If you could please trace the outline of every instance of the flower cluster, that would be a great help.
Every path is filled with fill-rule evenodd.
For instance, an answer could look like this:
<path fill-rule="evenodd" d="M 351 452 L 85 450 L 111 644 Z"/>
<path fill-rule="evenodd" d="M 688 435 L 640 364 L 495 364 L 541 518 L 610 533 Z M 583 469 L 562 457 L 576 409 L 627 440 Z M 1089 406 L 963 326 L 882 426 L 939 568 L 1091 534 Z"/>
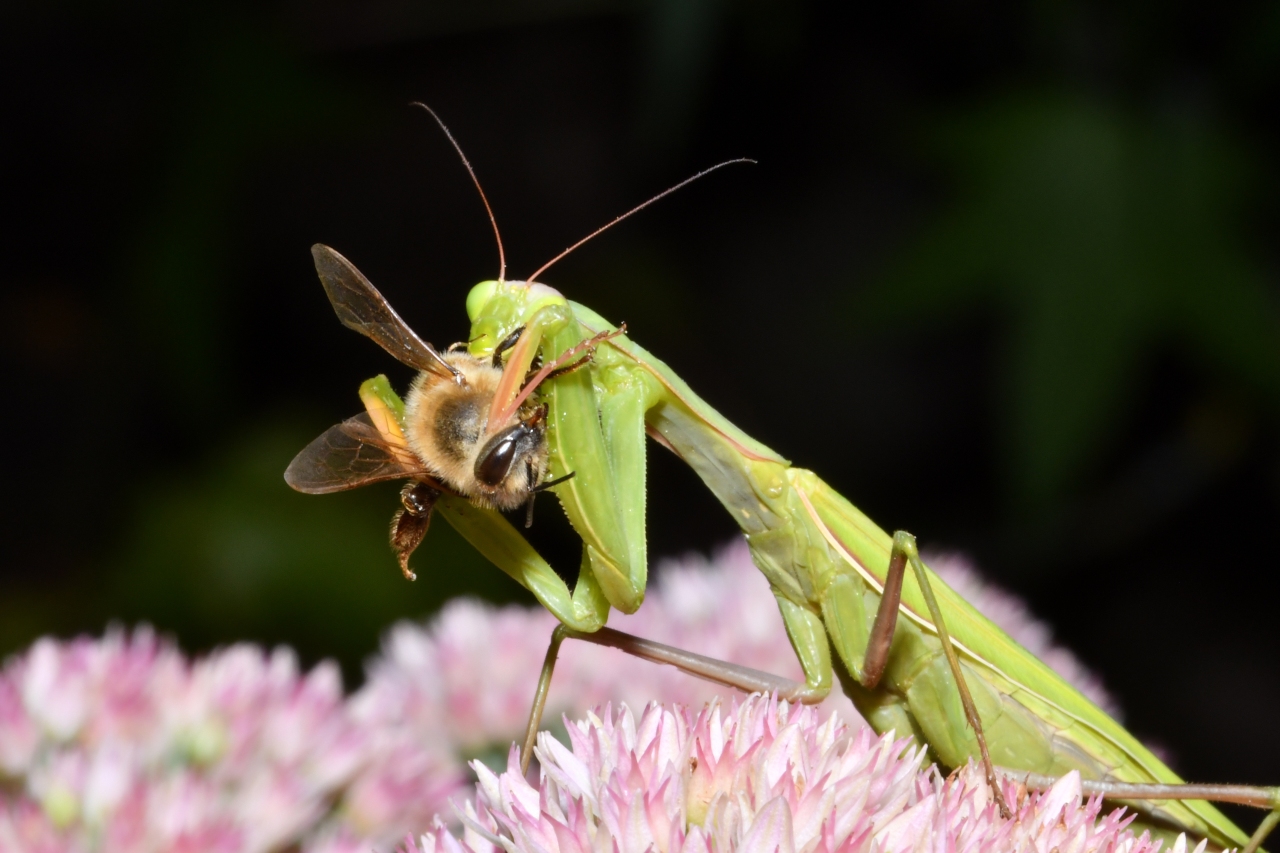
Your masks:
<path fill-rule="evenodd" d="M 38 641 L 24 657 L 9 661 L 0 680 L 0 771 L 23 790 L 0 814 L 0 849 L 41 853 L 99 850 L 155 851 L 166 850 L 264 851 L 280 849 L 314 825 L 328 809 L 327 799 L 352 775 L 365 755 L 364 737 L 348 718 L 338 669 L 327 663 L 302 676 L 292 654 L 282 649 L 270 654 L 246 645 L 232 647 L 193 664 L 146 628 L 130 635 L 111 630 L 102 640 Z"/>
<path fill-rule="evenodd" d="M 453 820 L 451 804 L 473 796 L 467 760 L 482 756 L 501 768 L 513 740 L 520 738 L 554 619 L 543 608 L 492 607 L 469 599 L 452 602 L 426 627 L 405 623 L 391 629 L 362 689 L 345 698 L 336 666 L 323 664 L 303 674 L 291 652 L 238 645 L 193 662 L 146 628 L 65 642 L 43 639 L 0 671 L 0 849 L 27 853 L 186 850 L 246 853 L 291 849 L 315 853 L 345 853 L 388 848 L 409 832 L 419 832 L 440 815 Z M 635 615 L 614 617 L 614 628 L 798 680 L 803 677 L 785 633 L 773 595 L 741 542 L 708 561 L 694 558 L 660 567 L 643 608 Z M 563 646 L 545 720 L 576 718 L 607 702 L 642 707 L 651 700 L 701 709 L 726 689 L 601 647 L 574 641 Z M 936 563 L 949 582 L 960 582 L 1023 642 L 1047 638 L 1013 601 L 965 579 L 954 560 Z M 850 702 L 837 692 L 820 709 L 856 730 L 862 724 Z M 692 726 L 673 710 L 664 726 Z M 584 730 L 564 734 L 576 744 Z"/>
<path fill-rule="evenodd" d="M 1002 818 L 980 771 L 971 765 L 945 780 L 932 768 L 921 770 L 923 750 L 889 735 L 877 737 L 864 727 L 854 730 L 812 708 L 794 708 L 766 697 L 754 696 L 725 710 L 718 702 L 704 707 L 696 716 L 683 707 L 650 704 L 637 722 L 626 707 L 570 724 L 568 747 L 544 733 L 539 738 L 540 784 L 533 787 L 519 771 L 513 749 L 508 769 L 499 775 L 479 764 L 476 802 L 467 804 L 461 838 L 437 821 L 431 831 L 405 844 L 405 853 L 841 853 L 942 850 L 982 853 L 1047 850 L 1118 853 L 1156 853 L 1161 843 L 1129 832 L 1119 811 L 1100 818 L 1100 801 L 1082 802 L 1078 774 L 1066 776 L 1047 792 L 1027 795 L 1009 784 L 1003 793 L 1016 807 L 1012 821 Z M 1186 839 L 1179 838 L 1172 853 L 1186 853 Z"/>
<path fill-rule="evenodd" d="M 481 756 L 500 767 L 512 742 L 522 738 L 547 644 L 556 621 L 545 609 L 514 606 L 497 608 L 469 598 L 450 602 L 428 627 L 400 622 L 386 635 L 381 654 L 369 665 L 367 683 L 350 701 L 361 729 L 376 739 L 376 755 L 356 777 L 336 819 L 352 834 L 392 840 L 431 824 L 442 797 L 452 794 L 463 777 L 466 759 Z M 696 557 L 660 566 L 644 606 L 634 615 L 613 617 L 611 626 L 651 639 L 799 680 L 803 677 L 768 584 L 753 565 L 744 543 L 724 548 L 712 561 Z M 697 708 L 728 691 L 723 687 L 589 643 L 570 641 L 562 647 L 544 720 L 553 724 L 563 715 L 578 716 L 609 701 L 642 707 L 649 701 L 677 702 Z M 850 701 L 837 691 L 825 704 L 849 721 L 861 722 Z M 452 775 L 441 776 L 441 760 L 453 760 Z M 426 786 L 433 796 L 412 796 L 414 786 Z M 451 755 L 441 757 L 441 743 L 447 744 Z M 428 786 L 427 778 L 449 782 Z"/>
<path fill-rule="evenodd" d="M 238 645 L 193 662 L 148 629 L 113 630 L 100 640 L 40 641 L 0 672 L 0 780 L 13 795 L 0 801 L 0 849 L 29 851 L 156 850 L 269 851 L 296 844 L 315 853 L 367 850 L 429 825 L 437 813 L 452 815 L 448 802 L 468 795 L 467 758 L 506 749 L 522 732 L 553 618 L 541 608 L 495 608 L 470 600 L 453 601 L 427 628 L 405 623 L 392 628 L 363 688 L 345 700 L 337 667 L 326 663 L 303 675 L 292 653 Z M 769 588 L 751 564 L 745 548 L 737 545 L 710 563 L 693 560 L 666 568 L 640 614 L 616 621 L 624 630 L 801 679 Z M 723 688 L 588 643 L 568 643 L 553 686 L 549 721 L 609 700 L 642 704 L 652 699 L 701 706 Z M 845 716 L 856 719 L 849 702 L 840 698 Z"/>

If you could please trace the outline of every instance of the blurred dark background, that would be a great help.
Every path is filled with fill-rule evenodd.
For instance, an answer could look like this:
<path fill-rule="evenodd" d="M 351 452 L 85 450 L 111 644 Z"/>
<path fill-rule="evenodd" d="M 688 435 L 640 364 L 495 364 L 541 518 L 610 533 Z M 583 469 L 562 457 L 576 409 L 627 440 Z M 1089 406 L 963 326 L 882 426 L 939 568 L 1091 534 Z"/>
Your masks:
<path fill-rule="evenodd" d="M 421 581 L 403 582 L 385 542 L 394 486 L 317 499 L 290 493 L 280 475 L 294 453 L 326 426 L 359 410 L 358 382 L 381 371 L 403 386 L 410 372 L 337 323 L 312 270 L 308 246 L 322 240 L 352 258 L 424 337 L 443 345 L 465 336 L 468 286 L 498 273 L 493 237 L 467 174 L 416 100 L 428 101 L 454 129 L 493 202 L 516 279 L 604 221 L 701 168 L 733 156 L 759 159 L 696 183 L 582 249 L 543 278 L 629 329 L 744 429 L 823 476 L 886 527 L 914 530 L 927 548 L 961 550 L 1029 602 L 1117 693 L 1137 734 L 1168 744 L 1185 774 L 1205 780 L 1280 783 L 1280 633 L 1276 629 L 1280 343 L 1275 237 L 1280 220 L 1280 4 L 914 2 L 868 5 L 796 0 L 506 0 L 494 2 L 251 3 L 12 3 L 0 15 L 3 375 L 8 452 L 0 543 L 0 647 L 16 651 L 41 633 L 99 632 L 109 620 L 150 621 L 196 650 L 242 638 L 295 644 L 307 660 L 337 656 L 354 684 L 383 627 L 466 591 L 514 601 L 522 592 L 439 524 L 416 559 Z M 685 469 L 654 447 L 649 526 L 654 557 L 713 547 L 733 534 L 732 523 Z M 576 567 L 574 540 L 553 501 L 543 502 L 534 535 L 557 566 Z"/>

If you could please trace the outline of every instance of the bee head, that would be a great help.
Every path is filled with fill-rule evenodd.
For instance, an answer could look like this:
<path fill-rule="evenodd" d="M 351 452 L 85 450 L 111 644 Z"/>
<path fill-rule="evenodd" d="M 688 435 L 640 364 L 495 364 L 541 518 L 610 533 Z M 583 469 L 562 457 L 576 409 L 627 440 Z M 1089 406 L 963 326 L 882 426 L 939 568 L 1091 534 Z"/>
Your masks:
<path fill-rule="evenodd" d="M 485 486 L 494 489 L 501 488 L 522 463 L 529 463 L 533 469 L 531 482 L 524 485 L 526 489 L 534 485 L 540 476 L 545 456 L 545 430 L 546 408 L 542 405 L 529 417 L 497 433 L 487 441 L 478 454 L 474 466 L 475 479 Z"/>

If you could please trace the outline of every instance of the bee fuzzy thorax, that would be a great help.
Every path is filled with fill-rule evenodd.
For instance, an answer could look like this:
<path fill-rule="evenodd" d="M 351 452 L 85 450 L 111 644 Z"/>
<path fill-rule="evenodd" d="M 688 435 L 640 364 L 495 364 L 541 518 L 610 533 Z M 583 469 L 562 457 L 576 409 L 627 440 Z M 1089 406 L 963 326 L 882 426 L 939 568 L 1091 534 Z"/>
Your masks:
<path fill-rule="evenodd" d="M 514 509 L 525 503 L 545 472 L 547 456 L 542 423 L 533 404 L 526 404 L 509 419 L 509 423 L 489 425 L 489 412 L 504 371 L 491 360 L 480 358 L 461 351 L 452 351 L 442 357 L 466 379 L 460 384 L 438 373 L 423 371 L 414 381 L 405 400 L 405 436 L 412 450 L 440 480 L 478 505 L 504 510 Z"/>

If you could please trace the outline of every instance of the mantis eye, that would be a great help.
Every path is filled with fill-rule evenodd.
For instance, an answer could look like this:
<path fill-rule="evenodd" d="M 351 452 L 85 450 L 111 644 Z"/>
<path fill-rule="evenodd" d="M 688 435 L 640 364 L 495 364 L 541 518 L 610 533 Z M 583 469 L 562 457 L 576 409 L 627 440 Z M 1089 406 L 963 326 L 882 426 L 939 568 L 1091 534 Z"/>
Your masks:
<path fill-rule="evenodd" d="M 515 463 L 533 451 L 541 439 L 542 431 L 539 424 L 517 423 L 490 439 L 478 456 L 474 468 L 475 478 L 487 487 L 496 487 L 506 479 Z"/>

